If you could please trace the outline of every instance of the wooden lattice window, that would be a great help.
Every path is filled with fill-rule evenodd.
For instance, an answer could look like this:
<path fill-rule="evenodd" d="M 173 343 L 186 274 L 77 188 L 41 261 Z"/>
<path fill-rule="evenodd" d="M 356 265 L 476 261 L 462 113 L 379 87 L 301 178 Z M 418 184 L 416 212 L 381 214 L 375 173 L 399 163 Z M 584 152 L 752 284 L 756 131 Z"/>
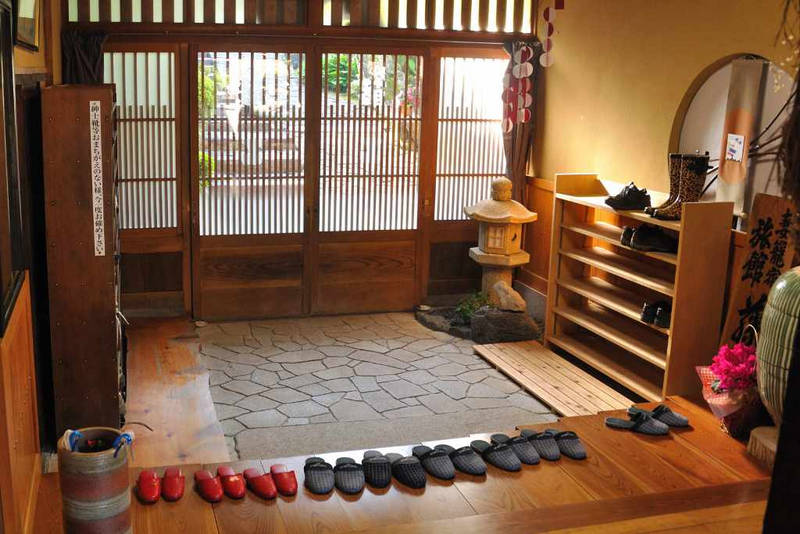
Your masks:
<path fill-rule="evenodd" d="M 176 151 L 175 60 L 175 54 L 171 52 L 109 52 L 104 54 L 104 82 L 116 84 L 116 97 L 119 110 L 118 117 L 119 212 L 121 229 L 174 228 L 178 225 L 177 167 L 178 155 Z"/>
<path fill-rule="evenodd" d="M 322 57 L 322 92 L 319 202 L 320 206 L 319 231 L 407 230 L 417 228 L 421 116 L 422 58 L 416 55 L 324 53 Z"/>
<path fill-rule="evenodd" d="M 505 164 L 501 126 L 502 114 L 502 81 L 508 61 L 504 59 L 446 57 L 441 59 L 440 95 L 438 113 L 438 148 L 437 152 L 434 220 L 467 220 L 462 208 L 489 196 L 493 179 L 504 176 Z"/>
<path fill-rule="evenodd" d="M 305 55 L 300 53 L 256 52 L 199 52 L 197 58 L 198 80 L 198 113 L 199 151 L 198 155 L 199 221 L 200 235 L 282 234 L 303 232 L 305 105 Z"/>

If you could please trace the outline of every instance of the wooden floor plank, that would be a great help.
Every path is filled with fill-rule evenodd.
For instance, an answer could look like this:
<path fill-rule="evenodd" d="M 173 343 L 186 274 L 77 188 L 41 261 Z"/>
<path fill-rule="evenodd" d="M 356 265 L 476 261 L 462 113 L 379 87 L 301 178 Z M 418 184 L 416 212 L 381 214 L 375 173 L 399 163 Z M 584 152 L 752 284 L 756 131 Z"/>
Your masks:
<path fill-rule="evenodd" d="M 572 392 L 594 405 L 606 409 L 626 408 L 632 404 L 631 400 L 626 398 L 596 379 L 547 349 L 537 342 L 530 341 L 523 344 L 507 344 L 505 349 L 515 355 L 518 361 L 523 362 L 527 361 L 530 366 L 539 367 L 553 379 L 564 383 L 573 386 Z"/>
<path fill-rule="evenodd" d="M 561 415 L 566 416 L 584 415 L 592 412 L 572 401 L 556 388 L 544 381 L 538 379 L 535 375 L 531 376 L 525 372 L 517 370 L 514 366 L 509 365 L 501 356 L 489 348 L 482 346 L 474 346 L 475 352 L 491 363 L 498 369 L 525 389 L 548 405 Z"/>
<path fill-rule="evenodd" d="M 686 447 L 683 441 L 672 433 L 665 436 L 652 436 L 606 427 L 603 416 L 598 416 L 594 421 L 584 417 L 581 421 L 575 421 L 570 425 L 580 436 L 587 436 L 587 439 L 605 439 L 619 443 L 619 453 L 615 448 L 605 449 L 615 453 L 613 459 L 618 461 L 623 454 L 629 454 L 633 451 L 648 451 L 659 460 L 662 465 L 668 466 L 676 473 L 694 487 L 721 484 L 735 481 L 740 479 L 720 466 L 710 462 L 693 448 Z M 698 469 L 697 465 L 704 465 L 703 469 Z M 646 467 L 640 464 L 640 470 Z"/>
<path fill-rule="evenodd" d="M 129 427 L 136 432 L 135 455 L 132 466 L 157 466 L 171 464 L 221 462 L 230 460 L 224 434 L 218 420 L 208 388 L 208 373 L 185 343 L 194 337 L 194 327 L 187 318 L 150 320 L 137 318 L 128 329 L 128 376 L 127 421 L 147 423 L 153 429 L 152 433 L 134 424 Z"/>
<path fill-rule="evenodd" d="M 514 344 L 498 344 L 492 346 L 498 355 L 507 363 L 523 374 L 536 376 L 536 383 L 545 383 L 557 389 L 567 397 L 590 413 L 616 408 L 615 404 L 610 404 L 590 393 L 576 381 L 565 377 L 559 372 L 554 372 L 538 354 L 534 357 L 532 352 L 527 348 L 521 350 Z"/>
<path fill-rule="evenodd" d="M 655 517 L 695 510 L 702 510 L 750 502 L 764 502 L 768 492 L 768 481 L 751 481 L 724 485 L 667 492 L 557 506 L 543 509 L 533 509 L 491 514 L 485 514 L 445 521 L 435 521 L 394 526 L 368 531 L 375 534 L 424 534 L 432 532 L 439 534 L 505 534 L 509 532 L 536 532 L 594 526 L 590 532 L 605 532 L 595 526 L 619 521 L 650 517 Z"/>
<path fill-rule="evenodd" d="M 474 347 L 475 352 L 491 363 L 499 370 L 560 414 L 566 416 L 587 415 L 610 409 L 626 408 L 631 405 L 632 401 L 577 367 L 573 365 L 535 341 L 509 343 L 478 345 Z"/>

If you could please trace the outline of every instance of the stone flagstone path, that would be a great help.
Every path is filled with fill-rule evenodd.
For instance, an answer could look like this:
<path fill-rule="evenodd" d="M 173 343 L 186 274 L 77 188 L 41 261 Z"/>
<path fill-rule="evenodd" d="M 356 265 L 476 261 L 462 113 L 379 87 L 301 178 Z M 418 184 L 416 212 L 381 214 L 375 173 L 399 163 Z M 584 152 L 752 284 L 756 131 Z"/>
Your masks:
<path fill-rule="evenodd" d="M 351 430 L 385 433 L 403 427 L 403 436 L 419 428 L 420 437 L 409 435 L 405 442 L 411 443 L 437 433 L 436 428 L 467 433 L 513 428 L 513 424 L 553 420 L 549 410 L 472 352 L 472 342 L 426 329 L 409 313 L 382 314 L 218 323 L 196 328 L 200 361 L 209 371 L 209 390 L 233 457 L 264 456 L 275 451 L 274 439 L 268 451 L 262 445 L 267 437 L 293 436 L 287 427 L 312 426 L 302 436 L 325 435 L 332 445 L 361 443 Z"/>

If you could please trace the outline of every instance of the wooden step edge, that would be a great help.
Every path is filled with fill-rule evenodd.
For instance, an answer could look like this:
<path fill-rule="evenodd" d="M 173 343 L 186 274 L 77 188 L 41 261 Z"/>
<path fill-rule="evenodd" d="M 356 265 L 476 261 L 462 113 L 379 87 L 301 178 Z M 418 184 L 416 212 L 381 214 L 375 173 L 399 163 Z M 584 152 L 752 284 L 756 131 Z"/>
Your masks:
<path fill-rule="evenodd" d="M 668 282 L 666 280 L 642 275 L 619 265 L 615 265 L 606 258 L 600 256 L 592 257 L 595 253 L 590 249 L 584 249 L 570 250 L 560 249 L 559 254 L 566 257 L 597 268 L 646 288 L 653 290 L 670 297 L 674 296 L 674 283 Z M 580 251 L 588 251 L 588 255 L 587 253 Z"/>
<path fill-rule="evenodd" d="M 666 355 L 662 353 L 656 352 L 639 346 L 638 340 L 608 325 L 604 325 L 599 323 L 591 316 L 579 310 L 572 308 L 557 307 L 552 311 L 562 317 L 592 332 L 636 356 L 648 363 L 664 370 L 666 369 Z"/>
<path fill-rule="evenodd" d="M 548 341 L 596 369 L 640 396 L 651 401 L 662 401 L 661 386 L 650 382 L 632 371 L 623 368 L 618 364 L 610 360 L 569 335 L 563 334 L 548 338 Z"/>

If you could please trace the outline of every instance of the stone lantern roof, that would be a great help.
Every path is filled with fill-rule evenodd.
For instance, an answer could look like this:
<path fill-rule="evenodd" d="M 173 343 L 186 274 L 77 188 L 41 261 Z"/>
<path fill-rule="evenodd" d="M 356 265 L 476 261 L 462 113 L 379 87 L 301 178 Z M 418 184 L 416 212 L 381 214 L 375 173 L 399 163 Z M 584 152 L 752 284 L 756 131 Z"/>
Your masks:
<path fill-rule="evenodd" d="M 472 219 L 488 223 L 503 223 L 522 224 L 535 221 L 538 217 L 536 213 L 530 211 L 521 204 L 511 199 L 512 182 L 506 178 L 498 178 L 492 181 L 491 199 L 485 199 L 473 205 L 464 208 L 464 213 Z"/>

